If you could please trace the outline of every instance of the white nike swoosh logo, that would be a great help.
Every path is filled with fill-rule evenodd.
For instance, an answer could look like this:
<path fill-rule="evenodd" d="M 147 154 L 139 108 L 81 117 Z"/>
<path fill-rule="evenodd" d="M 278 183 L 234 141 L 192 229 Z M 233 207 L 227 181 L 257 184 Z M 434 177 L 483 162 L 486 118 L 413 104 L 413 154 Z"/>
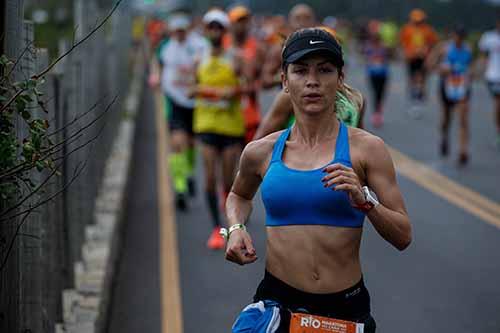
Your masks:
<path fill-rule="evenodd" d="M 320 43 L 324 43 L 324 41 L 314 41 L 310 40 L 309 42 L 311 45 Z"/>

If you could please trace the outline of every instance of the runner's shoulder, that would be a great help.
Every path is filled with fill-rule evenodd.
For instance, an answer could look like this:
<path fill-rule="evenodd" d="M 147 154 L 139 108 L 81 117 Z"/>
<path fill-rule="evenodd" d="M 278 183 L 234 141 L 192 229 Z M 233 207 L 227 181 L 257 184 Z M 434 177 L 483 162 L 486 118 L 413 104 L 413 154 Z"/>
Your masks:
<path fill-rule="evenodd" d="M 243 151 L 241 158 L 241 164 L 245 165 L 254 170 L 258 170 L 259 172 L 265 170 L 271 158 L 274 146 L 278 138 L 283 131 L 279 131 L 270 134 L 260 139 L 252 141 L 246 145 Z"/>
<path fill-rule="evenodd" d="M 351 150 L 355 149 L 368 158 L 372 157 L 376 158 L 380 156 L 379 154 L 383 154 L 387 152 L 387 148 L 383 139 L 377 136 L 362 129 L 357 128 L 349 127 L 349 141 L 351 146 L 352 146 Z"/>

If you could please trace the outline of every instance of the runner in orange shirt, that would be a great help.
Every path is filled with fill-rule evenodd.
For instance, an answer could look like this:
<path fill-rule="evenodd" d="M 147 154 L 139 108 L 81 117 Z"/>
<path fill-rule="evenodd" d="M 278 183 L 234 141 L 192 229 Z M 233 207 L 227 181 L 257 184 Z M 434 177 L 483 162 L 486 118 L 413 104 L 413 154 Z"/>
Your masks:
<path fill-rule="evenodd" d="M 167 34 L 167 27 L 166 22 L 161 19 L 157 18 L 153 18 L 148 22 L 146 27 L 146 31 L 150 44 L 151 50 L 155 50 L 163 38 L 165 38 Z"/>
<path fill-rule="evenodd" d="M 251 22 L 251 12 L 246 6 L 239 5 L 230 9 L 228 14 L 231 25 L 230 28 L 230 33 L 225 36 L 223 42 L 224 49 L 241 59 L 244 65 L 240 77 L 245 90 L 246 94 L 242 96 L 243 112 L 246 130 L 245 137 L 245 143 L 250 142 L 253 138 L 260 123 L 261 117 L 258 99 L 259 84 L 258 79 L 261 73 L 261 65 L 265 57 L 265 52 L 262 45 L 258 39 L 250 34 Z"/>
<path fill-rule="evenodd" d="M 408 86 L 412 102 L 415 104 L 409 109 L 412 115 L 416 117 L 420 116 L 421 111 L 419 105 L 424 100 L 425 94 L 425 83 L 426 75 L 424 63 L 432 48 L 438 42 L 438 36 L 432 27 L 425 22 L 427 17 L 424 11 L 420 9 L 415 9 L 410 12 L 410 22 L 401 29 L 400 36 L 400 40 L 404 50 L 405 59 L 408 67 Z"/>

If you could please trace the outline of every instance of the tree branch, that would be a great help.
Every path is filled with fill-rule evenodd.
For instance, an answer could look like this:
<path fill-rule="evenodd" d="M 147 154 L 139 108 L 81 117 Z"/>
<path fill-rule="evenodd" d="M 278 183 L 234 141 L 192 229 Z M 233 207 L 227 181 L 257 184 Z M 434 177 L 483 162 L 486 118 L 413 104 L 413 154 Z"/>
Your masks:
<path fill-rule="evenodd" d="M 21 89 L 15 93 L 4 106 L 0 109 L 0 113 L 1 113 L 9 107 L 19 95 L 26 91 L 26 89 Z"/>
<path fill-rule="evenodd" d="M 40 184 L 32 191 L 13 206 L 0 213 L 0 219 L 3 215 L 4 216 L 23 205 L 27 200 L 38 192 L 58 170 L 61 165 L 62 167 L 62 163 L 60 163 L 46 178 L 41 184 Z"/>
<path fill-rule="evenodd" d="M 38 202 L 35 206 L 31 206 L 27 209 L 18 213 L 12 215 L 7 217 L 1 218 L 0 217 L 0 222 L 6 221 L 30 212 L 50 201 L 56 197 L 58 195 L 66 190 L 76 179 L 83 171 L 83 170 L 86 166 L 88 161 L 88 156 L 87 158 L 84 162 L 79 164 L 79 165 L 83 165 L 78 170 L 78 165 L 75 169 L 75 173 L 67 184 L 66 184 L 59 190 L 49 197 L 42 201 Z"/>
<path fill-rule="evenodd" d="M 18 203 L 14 206 L 8 209 L 0 214 L 0 222 L 13 218 L 38 207 L 42 204 L 47 202 L 51 200 L 54 196 L 50 197 L 49 199 L 42 202 L 33 207 L 28 208 L 28 209 L 21 212 L 7 217 L 2 217 L 21 206 L 27 199 L 31 197 L 39 191 L 54 175 L 58 171 L 60 166 L 65 162 L 63 160 L 51 173 L 38 187 L 25 197 Z M 60 160 L 65 158 L 96 140 L 102 133 L 104 129 L 106 124 L 103 125 L 98 132 L 97 135 L 68 153 L 61 157 L 55 160 Z M 92 152 L 92 148 L 83 164 L 86 165 L 89 159 Z M 80 171 L 78 175 L 82 172 Z"/>
<path fill-rule="evenodd" d="M 59 149 L 55 150 L 54 149 L 61 146 L 65 144 L 71 144 L 79 139 L 85 135 L 82 132 L 96 123 L 99 119 L 103 118 L 110 109 L 112 105 L 117 101 L 118 95 L 116 95 L 110 103 L 106 106 L 105 110 L 89 123 L 79 130 L 60 142 L 42 151 L 44 155 L 38 159 L 39 161 L 43 161 L 52 156 L 63 149 Z M 7 170 L 5 170 L 3 174 L 0 174 L 0 179 L 2 179 L 33 168 L 34 163 L 30 161 L 25 161 Z M 90 112 L 91 110 L 84 113 L 79 119 L 80 119 Z M 47 135 L 50 136 L 51 134 Z"/>
<path fill-rule="evenodd" d="M 63 125 L 63 127 L 56 129 L 52 132 L 47 134 L 49 137 L 54 135 L 60 132 L 69 127 L 79 120 L 83 118 L 92 111 L 97 108 L 98 105 L 102 103 L 102 102 L 107 96 L 105 95 L 93 105 L 92 104 L 91 108 L 80 115 L 76 115 L 74 119 L 67 124 Z"/>
<path fill-rule="evenodd" d="M 0 273 L 6 267 L 7 261 L 10 255 L 13 248 L 13 246 L 21 228 L 28 217 L 32 211 L 28 211 L 22 219 L 16 229 L 16 231 L 10 242 L 8 249 L 3 259 L 2 265 L 0 267 Z"/>
<path fill-rule="evenodd" d="M 32 42 L 29 42 L 25 47 L 20 55 L 21 56 L 18 56 L 16 60 L 12 66 L 12 67 L 9 71 L 9 73 L 4 77 L 10 77 L 10 76 L 13 72 L 20 61 L 23 57 L 27 50 L 33 45 Z"/>

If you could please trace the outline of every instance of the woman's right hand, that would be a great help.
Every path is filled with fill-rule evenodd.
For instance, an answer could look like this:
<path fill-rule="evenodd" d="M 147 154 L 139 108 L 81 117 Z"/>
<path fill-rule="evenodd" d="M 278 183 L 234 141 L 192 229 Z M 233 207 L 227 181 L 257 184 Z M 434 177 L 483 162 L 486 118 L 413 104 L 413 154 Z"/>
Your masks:
<path fill-rule="evenodd" d="M 242 265 L 249 264 L 255 262 L 258 258 L 255 250 L 253 246 L 251 237 L 247 231 L 243 229 L 239 229 L 232 232 L 227 243 L 226 251 L 225 256 L 226 260 Z"/>

